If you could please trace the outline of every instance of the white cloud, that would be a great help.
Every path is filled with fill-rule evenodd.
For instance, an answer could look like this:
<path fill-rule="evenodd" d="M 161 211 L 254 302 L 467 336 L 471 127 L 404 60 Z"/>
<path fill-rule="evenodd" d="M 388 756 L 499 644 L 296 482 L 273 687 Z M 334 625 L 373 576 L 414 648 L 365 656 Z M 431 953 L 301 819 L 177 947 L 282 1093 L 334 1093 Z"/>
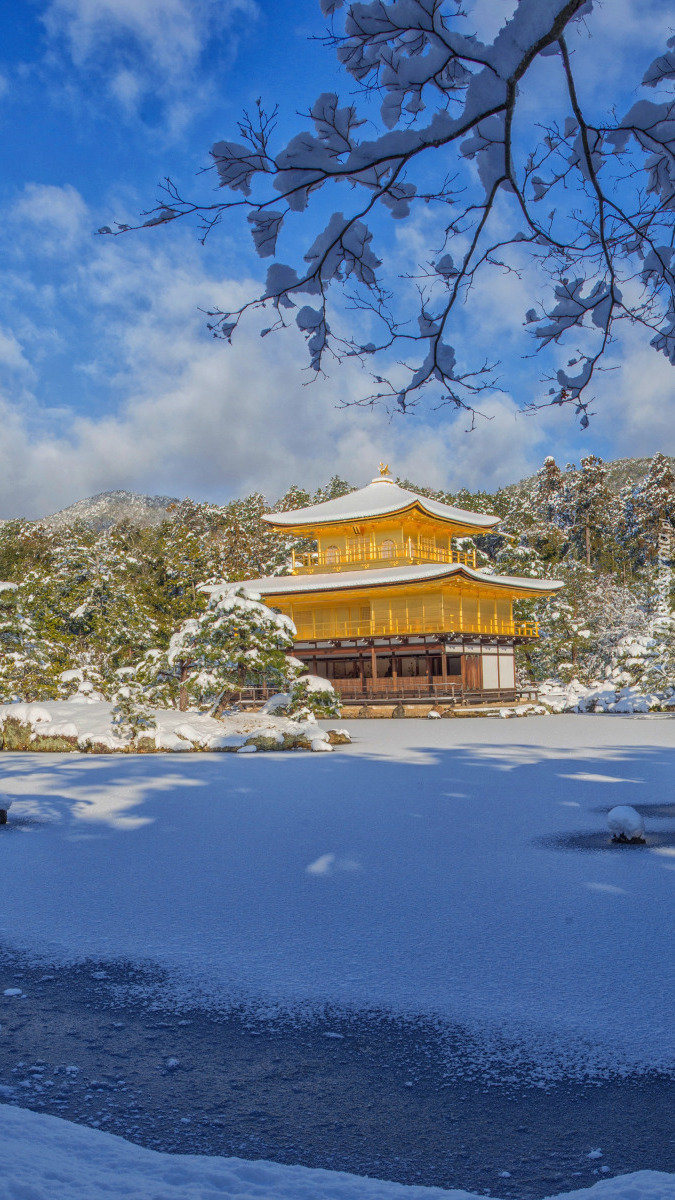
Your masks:
<path fill-rule="evenodd" d="M 32 403 L 43 422 L 33 414 L 30 424 L 7 391 L 3 411 L 5 434 L 0 450 L 0 515 L 41 515 L 94 492 L 122 487 L 221 500 L 257 488 L 273 498 L 295 481 L 315 487 L 336 472 L 360 484 L 369 480 L 384 456 L 396 473 L 441 486 L 503 482 L 536 463 L 540 429 L 524 421 L 517 454 L 506 458 L 502 448 L 514 439 L 516 407 L 507 397 L 496 397 L 488 407 L 493 420 L 479 423 L 476 433 L 465 436 L 466 414 L 449 414 L 430 428 L 427 415 L 390 420 L 385 411 L 338 407 L 363 394 L 369 382 L 354 363 L 337 369 L 333 378 L 307 384 L 305 345 L 296 330 L 260 339 L 254 320 L 244 327 L 231 348 L 208 336 L 202 311 L 215 303 L 236 303 L 252 292 L 253 281 L 209 277 L 203 250 L 177 236 L 162 251 L 154 238 L 133 237 L 113 241 L 92 238 L 83 242 L 78 266 L 63 286 L 85 321 L 82 343 L 70 347 L 86 388 L 101 386 L 104 401 L 112 388 L 112 410 L 102 416 L 83 416 L 79 411 L 45 413 L 34 396 Z M 32 245 L 35 213 L 44 211 L 36 196 L 25 217 L 24 237 Z M 64 208 L 52 194 L 45 210 L 59 227 Z M 55 321 L 62 303 L 59 288 L 54 289 L 51 318 Z M 39 369 L 49 373 L 49 356 Z M 49 330 L 49 313 L 42 325 Z"/>
<path fill-rule="evenodd" d="M 11 333 L 7 333 L 0 329 L 0 368 L 32 374 L 30 364 L 25 356 L 24 351 L 18 339 Z"/>
<path fill-rule="evenodd" d="M 258 0 L 134 0 L 50 0 L 43 15 L 44 25 L 53 44 L 63 45 L 76 68 L 83 72 L 96 71 L 103 77 L 108 94 L 117 101 L 129 117 L 135 115 L 142 100 L 149 95 L 167 105 L 168 125 L 176 131 L 204 101 L 210 90 L 200 69 L 203 55 L 208 43 L 220 38 L 220 54 L 229 60 L 237 48 L 231 29 L 234 21 L 253 21 L 258 11 Z"/>
<path fill-rule="evenodd" d="M 208 37 L 223 28 L 236 13 L 252 16 L 257 10 L 255 0 L 223 0 L 217 5 L 201 0 L 51 0 L 43 18 L 49 33 L 67 39 L 74 62 L 80 67 L 93 58 L 105 54 L 113 43 L 127 42 L 128 53 L 135 51 L 160 74 L 181 74 L 195 67 Z"/>
<path fill-rule="evenodd" d="M 87 227 L 87 207 L 79 192 L 70 185 L 61 186 L 30 183 L 26 185 L 10 213 L 10 221 L 26 231 L 31 227 L 35 234 L 34 250 L 40 254 L 59 255 L 69 254 Z"/>
<path fill-rule="evenodd" d="M 632 330 L 625 342 L 623 373 L 599 376 L 598 391 L 604 393 L 589 433 L 580 435 L 569 410 L 546 410 L 536 416 L 518 414 L 524 396 L 499 393 L 486 402 L 474 433 L 466 433 L 468 416 L 449 409 L 390 419 L 385 411 L 341 406 L 368 391 L 368 380 L 354 363 L 336 367 L 333 377 L 307 385 L 305 345 L 295 329 L 261 339 L 254 319 L 243 327 L 231 348 L 208 336 L 203 309 L 240 302 L 255 291 L 255 281 L 214 274 L 210 255 L 177 229 L 169 237 L 136 235 L 113 240 L 87 236 L 95 223 L 74 189 L 32 188 L 14 210 L 10 236 L 19 255 L 34 268 L 32 279 L 25 272 L 6 304 L 0 363 L 14 369 L 28 363 L 36 375 L 32 395 L 25 392 L 27 377 L 8 375 L 0 406 L 0 516 L 40 516 L 97 492 L 118 488 L 220 501 L 258 489 L 274 500 L 294 481 L 313 488 L 337 472 L 357 484 L 368 482 L 383 458 L 397 475 L 442 488 L 493 488 L 533 472 L 548 452 L 563 460 L 599 449 L 625 455 L 674 451 L 670 398 L 675 382 L 674 370 Z M 84 229 L 74 267 L 46 289 L 35 240 L 61 241 L 68 264 L 67 241 Z M 79 386 L 70 409 L 47 409 L 43 395 L 65 341 Z M 505 309 L 511 307 L 520 282 L 509 276 L 481 299 L 486 335 L 500 342 Z M 96 396 L 97 408 L 86 414 L 82 397 Z M 64 302 L 70 306 L 70 325 L 63 323 Z"/>

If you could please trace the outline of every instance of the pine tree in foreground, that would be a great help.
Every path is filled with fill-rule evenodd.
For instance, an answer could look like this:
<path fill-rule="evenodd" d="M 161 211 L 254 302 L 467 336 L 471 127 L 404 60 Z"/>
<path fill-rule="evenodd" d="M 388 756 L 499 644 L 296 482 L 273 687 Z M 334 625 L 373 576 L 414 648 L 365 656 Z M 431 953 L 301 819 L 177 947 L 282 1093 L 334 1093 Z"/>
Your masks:
<path fill-rule="evenodd" d="M 239 585 L 225 585 L 213 592 L 206 611 L 200 617 L 187 619 L 172 637 L 167 651 L 151 651 L 137 669 L 137 678 L 153 703 L 186 711 L 190 707 L 217 712 L 226 706 L 229 697 L 246 687 L 266 685 L 282 691 L 300 670 L 286 655 L 293 647 L 294 627 L 290 619 L 274 611 L 261 602 L 257 594 Z"/>

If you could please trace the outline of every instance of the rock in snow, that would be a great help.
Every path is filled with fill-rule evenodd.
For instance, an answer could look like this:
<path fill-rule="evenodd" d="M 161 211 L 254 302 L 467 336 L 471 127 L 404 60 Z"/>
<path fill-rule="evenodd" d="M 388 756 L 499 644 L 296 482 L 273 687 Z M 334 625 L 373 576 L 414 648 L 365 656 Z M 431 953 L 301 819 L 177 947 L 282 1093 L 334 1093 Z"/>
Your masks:
<path fill-rule="evenodd" d="M 607 816 L 608 827 L 613 836 L 613 841 L 640 843 L 644 843 L 644 823 L 640 814 L 632 806 L 622 805 L 611 809 Z"/>

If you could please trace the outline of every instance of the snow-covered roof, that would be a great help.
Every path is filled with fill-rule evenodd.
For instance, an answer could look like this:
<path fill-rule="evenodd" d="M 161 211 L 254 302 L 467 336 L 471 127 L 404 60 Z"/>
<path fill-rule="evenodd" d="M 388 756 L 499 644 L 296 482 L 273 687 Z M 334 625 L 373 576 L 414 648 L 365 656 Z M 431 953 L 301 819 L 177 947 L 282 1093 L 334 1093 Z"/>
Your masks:
<path fill-rule="evenodd" d="M 312 527 L 397 514 L 411 508 L 416 507 L 427 515 L 453 525 L 478 530 L 489 530 L 499 523 L 500 518 L 494 515 L 474 513 L 437 502 L 401 487 L 388 477 L 384 476 L 374 479 L 365 487 L 343 496 L 315 505 L 282 513 L 267 513 L 263 518 L 267 523 L 280 528 Z"/>
<path fill-rule="evenodd" d="M 487 586 L 519 591 L 533 595 L 547 595 L 558 591 L 564 584 L 559 581 L 493 575 L 459 564 L 417 564 L 407 566 L 325 574 L 265 577 L 242 581 L 242 586 L 266 597 L 299 593 L 319 592 L 418 583 L 462 577 Z M 203 585 L 201 590 L 213 594 L 223 587 L 232 585 Z"/>

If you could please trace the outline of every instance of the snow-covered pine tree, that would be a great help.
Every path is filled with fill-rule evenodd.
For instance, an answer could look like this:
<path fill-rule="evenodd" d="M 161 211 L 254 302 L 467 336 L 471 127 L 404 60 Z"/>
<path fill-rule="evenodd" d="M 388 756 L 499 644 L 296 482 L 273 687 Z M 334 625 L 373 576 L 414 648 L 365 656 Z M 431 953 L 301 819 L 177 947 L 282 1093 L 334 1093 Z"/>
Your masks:
<path fill-rule="evenodd" d="M 592 454 L 582 458 L 579 469 L 569 467 L 570 476 L 567 482 L 569 490 L 572 517 L 570 535 L 578 557 L 589 569 L 594 563 L 607 562 L 609 549 L 614 543 L 617 518 L 613 497 L 607 483 L 607 471 L 602 459 Z"/>
<path fill-rule="evenodd" d="M 675 477 L 668 458 L 659 452 L 652 458 L 646 475 L 637 486 L 627 488 L 622 497 L 622 512 L 620 526 L 624 542 L 629 547 L 634 563 L 639 566 L 654 562 L 659 556 L 659 541 L 664 526 L 675 530 Z"/>
<path fill-rule="evenodd" d="M 148 573 L 145 567 L 145 542 L 144 531 L 136 529 L 127 522 L 122 522 L 99 536 L 91 551 L 85 596 L 71 615 L 71 627 L 77 646 L 78 661 L 85 661 L 91 653 L 90 647 L 95 647 L 98 665 L 108 690 L 115 687 L 115 673 L 118 668 L 134 661 L 157 641 L 157 624 L 153 612 L 154 605 Z"/>
<path fill-rule="evenodd" d="M 547 456 L 535 477 L 531 498 L 533 507 L 538 517 L 545 522 L 563 528 L 568 524 L 565 518 L 566 513 L 564 500 L 566 488 L 565 477 L 552 456 Z"/>
<path fill-rule="evenodd" d="M 356 490 L 355 485 L 348 482 L 337 475 L 333 475 L 327 484 L 319 487 L 314 494 L 311 501 L 314 504 L 322 503 L 348 494 Z"/>
<path fill-rule="evenodd" d="M 26 605 L 27 597 L 22 588 L 0 590 L 0 700 L 5 703 L 15 700 L 36 701 L 54 698 L 58 695 L 59 675 L 67 662 L 63 649 L 58 643 L 39 633 L 36 629 Z"/>
<path fill-rule="evenodd" d="M 326 680 L 320 680 L 316 677 L 307 678 L 302 676 L 294 682 L 291 688 L 288 705 L 282 710 L 284 714 L 299 720 L 315 718 L 328 719 L 340 716 L 341 708 L 340 697 Z"/>
<path fill-rule="evenodd" d="M 546 574 L 554 574 L 566 584 L 561 592 L 549 601 L 524 602 L 531 606 L 529 615 L 541 621 L 541 635 L 539 640 L 518 649 L 518 657 L 526 666 L 530 678 L 536 681 L 556 675 L 566 681 L 576 677 L 585 684 L 603 676 L 617 644 L 628 635 L 645 636 L 648 631 L 648 618 L 639 595 L 610 576 L 587 568 L 584 563 L 569 558 L 553 567 L 547 567 Z"/>
<path fill-rule="evenodd" d="M 274 611 L 261 602 L 259 595 L 233 583 L 213 590 L 205 612 L 183 622 L 171 639 L 167 651 L 151 651 L 139 666 L 136 677 L 144 687 L 149 700 L 185 711 L 190 707 L 218 710 L 226 701 L 228 696 L 248 686 L 269 686 L 281 691 L 300 671 L 287 656 L 292 649 L 294 628 L 290 619 Z"/>

